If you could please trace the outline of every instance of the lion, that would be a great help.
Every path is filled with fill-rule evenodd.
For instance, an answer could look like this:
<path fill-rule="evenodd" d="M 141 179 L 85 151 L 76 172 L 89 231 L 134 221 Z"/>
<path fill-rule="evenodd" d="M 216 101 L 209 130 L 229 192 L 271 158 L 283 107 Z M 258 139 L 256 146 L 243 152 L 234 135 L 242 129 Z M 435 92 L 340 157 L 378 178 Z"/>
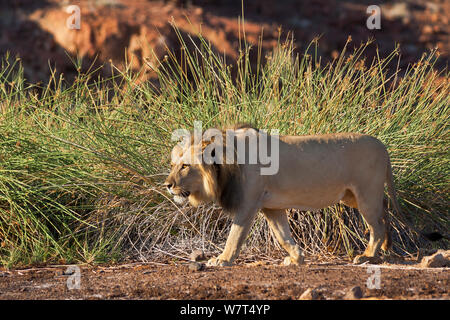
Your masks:
<path fill-rule="evenodd" d="M 230 140 L 222 139 L 211 139 L 207 141 L 195 142 L 193 138 L 183 145 L 179 144 L 174 147 L 171 154 L 172 168 L 164 184 L 177 203 L 188 202 L 195 207 L 203 203 L 215 202 L 231 215 L 233 220 L 223 253 L 207 262 L 208 266 L 229 266 L 237 258 L 257 213 L 262 212 L 276 239 L 289 255 L 283 261 L 284 265 L 298 265 L 303 263 L 304 254 L 291 236 L 286 209 L 298 209 L 304 211 L 318 210 L 339 203 L 358 209 L 367 223 L 370 231 L 370 240 L 364 252 L 354 258 L 354 263 L 359 264 L 368 261 L 372 263 L 379 262 L 378 252 L 380 248 L 385 251 L 389 249 L 391 242 L 389 219 L 383 204 L 385 183 L 395 211 L 400 212 L 396 196 L 390 159 L 386 147 L 376 138 L 369 135 L 357 133 L 338 133 L 330 134 L 295 136 L 286 135 L 270 136 L 277 144 L 277 151 L 272 141 L 267 152 L 278 151 L 278 170 L 275 174 L 262 175 L 260 169 L 268 166 L 258 160 L 257 163 L 241 163 L 215 158 L 212 163 L 204 161 L 205 152 L 210 152 L 212 156 L 225 147 Z M 248 125 L 239 125 L 232 128 L 234 142 L 267 139 L 270 135 Z M 249 159 L 251 149 L 247 146 L 245 150 L 245 159 Z M 193 158 L 201 160 L 196 163 L 191 163 Z M 236 160 L 236 147 L 232 158 Z M 230 131 L 221 130 L 223 135 Z"/>

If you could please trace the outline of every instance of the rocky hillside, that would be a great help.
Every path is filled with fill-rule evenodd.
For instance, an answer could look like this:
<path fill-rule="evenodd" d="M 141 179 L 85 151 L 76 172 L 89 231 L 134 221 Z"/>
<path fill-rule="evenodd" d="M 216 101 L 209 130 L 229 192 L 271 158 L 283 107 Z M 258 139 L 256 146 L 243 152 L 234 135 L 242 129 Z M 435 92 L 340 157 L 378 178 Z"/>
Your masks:
<path fill-rule="evenodd" d="M 268 0 L 246 0 L 244 6 L 245 24 L 244 29 L 238 18 L 243 13 L 239 1 L 223 0 L 160 1 L 146 0 L 96 0 L 74 1 L 38 0 L 0 1 L 0 54 L 4 55 L 7 51 L 22 58 L 26 76 L 31 81 L 47 81 L 49 74 L 49 65 L 64 73 L 66 79 L 71 80 L 76 71 L 69 56 L 83 56 L 83 68 L 112 62 L 120 68 L 127 60 L 136 71 L 143 67 L 145 71 L 141 76 L 141 80 L 152 79 L 154 75 L 153 68 L 157 68 L 156 58 L 163 58 L 168 50 L 177 50 L 179 41 L 171 23 L 176 23 L 185 38 L 191 37 L 196 38 L 198 32 L 231 62 L 239 55 L 239 39 L 243 37 L 243 29 L 248 42 L 257 47 L 262 36 L 262 50 L 269 50 L 276 45 L 280 32 L 283 40 L 291 30 L 299 52 L 303 52 L 312 39 L 320 35 L 319 53 L 326 61 L 335 58 L 351 35 L 353 45 L 357 46 L 370 37 L 376 40 L 366 53 L 376 56 L 376 47 L 380 48 L 380 55 L 385 56 L 392 51 L 396 42 L 401 44 L 402 59 L 401 68 L 418 59 L 427 50 L 437 47 L 442 55 L 440 61 L 436 66 L 441 69 L 447 66 L 450 46 L 449 22 L 450 14 L 450 2 L 441 0 L 382 1 L 381 8 L 381 30 L 370 30 L 365 26 L 369 14 L 365 11 L 374 1 L 298 0 L 272 1 Z M 67 5 L 79 5 L 81 22 L 79 29 L 69 29 L 66 24 L 72 13 L 66 13 Z M 112 68 L 104 68 L 101 72 L 107 76 Z"/>

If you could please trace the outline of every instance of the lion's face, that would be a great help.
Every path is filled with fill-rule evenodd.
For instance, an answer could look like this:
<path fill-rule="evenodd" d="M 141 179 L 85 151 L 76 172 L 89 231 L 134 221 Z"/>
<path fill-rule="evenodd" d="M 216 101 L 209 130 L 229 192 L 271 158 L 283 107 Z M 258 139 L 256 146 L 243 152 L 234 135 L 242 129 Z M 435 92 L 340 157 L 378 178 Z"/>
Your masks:
<path fill-rule="evenodd" d="M 193 164 L 192 155 L 195 155 L 192 147 L 190 147 L 183 149 L 176 145 L 172 151 L 171 160 L 171 170 L 164 184 L 167 188 L 170 194 L 174 196 L 174 201 L 179 204 L 183 204 L 187 201 L 194 206 L 198 206 L 200 203 L 214 201 L 215 199 L 215 195 L 214 186 L 215 178 L 213 170 L 210 165 L 201 164 Z"/>

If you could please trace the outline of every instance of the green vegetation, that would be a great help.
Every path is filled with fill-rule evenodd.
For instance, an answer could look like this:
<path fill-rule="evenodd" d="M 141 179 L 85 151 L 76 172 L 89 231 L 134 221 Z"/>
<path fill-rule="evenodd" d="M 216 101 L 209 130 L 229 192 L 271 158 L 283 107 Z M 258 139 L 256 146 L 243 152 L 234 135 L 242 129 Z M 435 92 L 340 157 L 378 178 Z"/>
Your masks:
<path fill-rule="evenodd" d="M 197 247 L 216 254 L 226 238 L 229 219 L 216 207 L 209 205 L 196 209 L 176 207 L 160 185 L 168 169 L 172 130 L 180 128 L 191 129 L 195 120 L 203 121 L 204 128 L 248 121 L 261 128 L 280 130 L 280 134 L 308 134 L 355 131 L 374 135 L 386 144 L 391 155 L 396 185 L 404 215 L 420 229 L 447 231 L 449 226 L 449 89 L 448 72 L 434 72 L 435 53 L 431 52 L 399 76 L 397 71 L 387 69 L 388 63 L 397 59 L 397 53 L 368 63 L 363 58 L 366 44 L 348 55 L 345 48 L 338 59 L 326 65 L 314 54 L 316 42 L 312 43 L 307 54 L 295 55 L 290 41 L 281 44 L 266 58 L 259 54 L 256 66 L 250 63 L 249 51 L 262 52 L 257 48 L 250 49 L 244 42 L 238 62 L 232 68 L 200 38 L 195 52 L 189 52 L 181 36 L 185 54 L 181 60 L 170 54 L 158 70 L 159 86 L 134 81 L 139 75 L 114 69 L 115 74 L 110 79 L 94 79 L 94 71 L 79 74 L 73 84 L 67 84 L 62 77 L 53 76 L 45 87 L 27 83 L 18 59 L 4 58 L 0 70 L 0 263 L 6 266 L 53 263 L 112 262 L 127 259 L 152 260 L 187 257 L 186 252 Z M 297 213 L 293 211 L 290 216 L 295 235 L 307 252 L 315 254 L 353 254 L 365 244 L 364 221 L 351 209 L 338 205 L 320 212 Z M 276 256 L 275 245 L 263 217 L 259 215 L 244 253 Z M 431 245 L 417 238 L 393 212 L 394 249 L 396 253 L 414 252 L 417 246 Z M 448 246 L 447 240 L 440 240 L 439 246 Z"/>

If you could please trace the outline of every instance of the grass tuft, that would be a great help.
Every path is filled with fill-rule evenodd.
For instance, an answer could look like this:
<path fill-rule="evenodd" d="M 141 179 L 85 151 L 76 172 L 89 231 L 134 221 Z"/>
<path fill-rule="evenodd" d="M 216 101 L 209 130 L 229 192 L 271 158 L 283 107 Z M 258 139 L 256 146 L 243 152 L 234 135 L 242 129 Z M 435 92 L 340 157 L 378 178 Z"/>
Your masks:
<path fill-rule="evenodd" d="M 397 190 L 404 215 L 420 230 L 448 232 L 449 224 L 449 82 L 448 71 L 438 72 L 433 69 L 437 54 L 432 51 L 406 70 L 388 70 L 388 64 L 399 56 L 397 50 L 387 57 L 368 62 L 364 58 L 365 44 L 350 53 L 347 47 L 333 63 L 322 64 L 319 56 L 295 53 L 292 41 L 280 42 L 273 52 L 262 58 L 260 49 L 244 44 L 237 62 L 231 66 L 200 36 L 196 41 L 180 36 L 182 56 L 171 54 L 158 66 L 158 86 L 136 81 L 139 75 L 116 69 L 114 77 L 94 80 L 93 73 L 80 74 L 70 85 L 53 72 L 46 87 L 27 83 L 18 59 L 4 58 L 0 70 L 0 263 L 7 267 L 32 264 L 113 262 L 128 259 L 153 260 L 186 259 L 190 249 L 201 248 L 211 253 L 218 253 L 224 244 L 230 224 L 228 218 L 214 205 L 206 205 L 197 209 L 176 207 L 160 185 L 168 168 L 172 131 L 181 128 L 191 129 L 195 120 L 202 121 L 205 127 L 222 126 L 237 122 L 250 122 L 260 128 L 279 129 L 280 134 L 309 134 L 358 131 L 378 137 L 387 147 L 391 156 Z M 366 244 L 365 223 L 357 211 L 339 205 L 317 212 L 290 211 L 290 220 L 296 239 L 309 254 L 352 256 Z M 263 218 L 259 216 L 252 230 L 244 253 L 276 258 L 280 253 Z M 390 211 L 394 229 L 394 253 L 401 254 L 414 252 L 418 246 L 431 246 L 409 231 L 400 217 Z M 252 65 L 251 50 L 258 52 L 258 63 Z M 448 248 L 448 240 L 442 240 L 437 244 Z"/>

